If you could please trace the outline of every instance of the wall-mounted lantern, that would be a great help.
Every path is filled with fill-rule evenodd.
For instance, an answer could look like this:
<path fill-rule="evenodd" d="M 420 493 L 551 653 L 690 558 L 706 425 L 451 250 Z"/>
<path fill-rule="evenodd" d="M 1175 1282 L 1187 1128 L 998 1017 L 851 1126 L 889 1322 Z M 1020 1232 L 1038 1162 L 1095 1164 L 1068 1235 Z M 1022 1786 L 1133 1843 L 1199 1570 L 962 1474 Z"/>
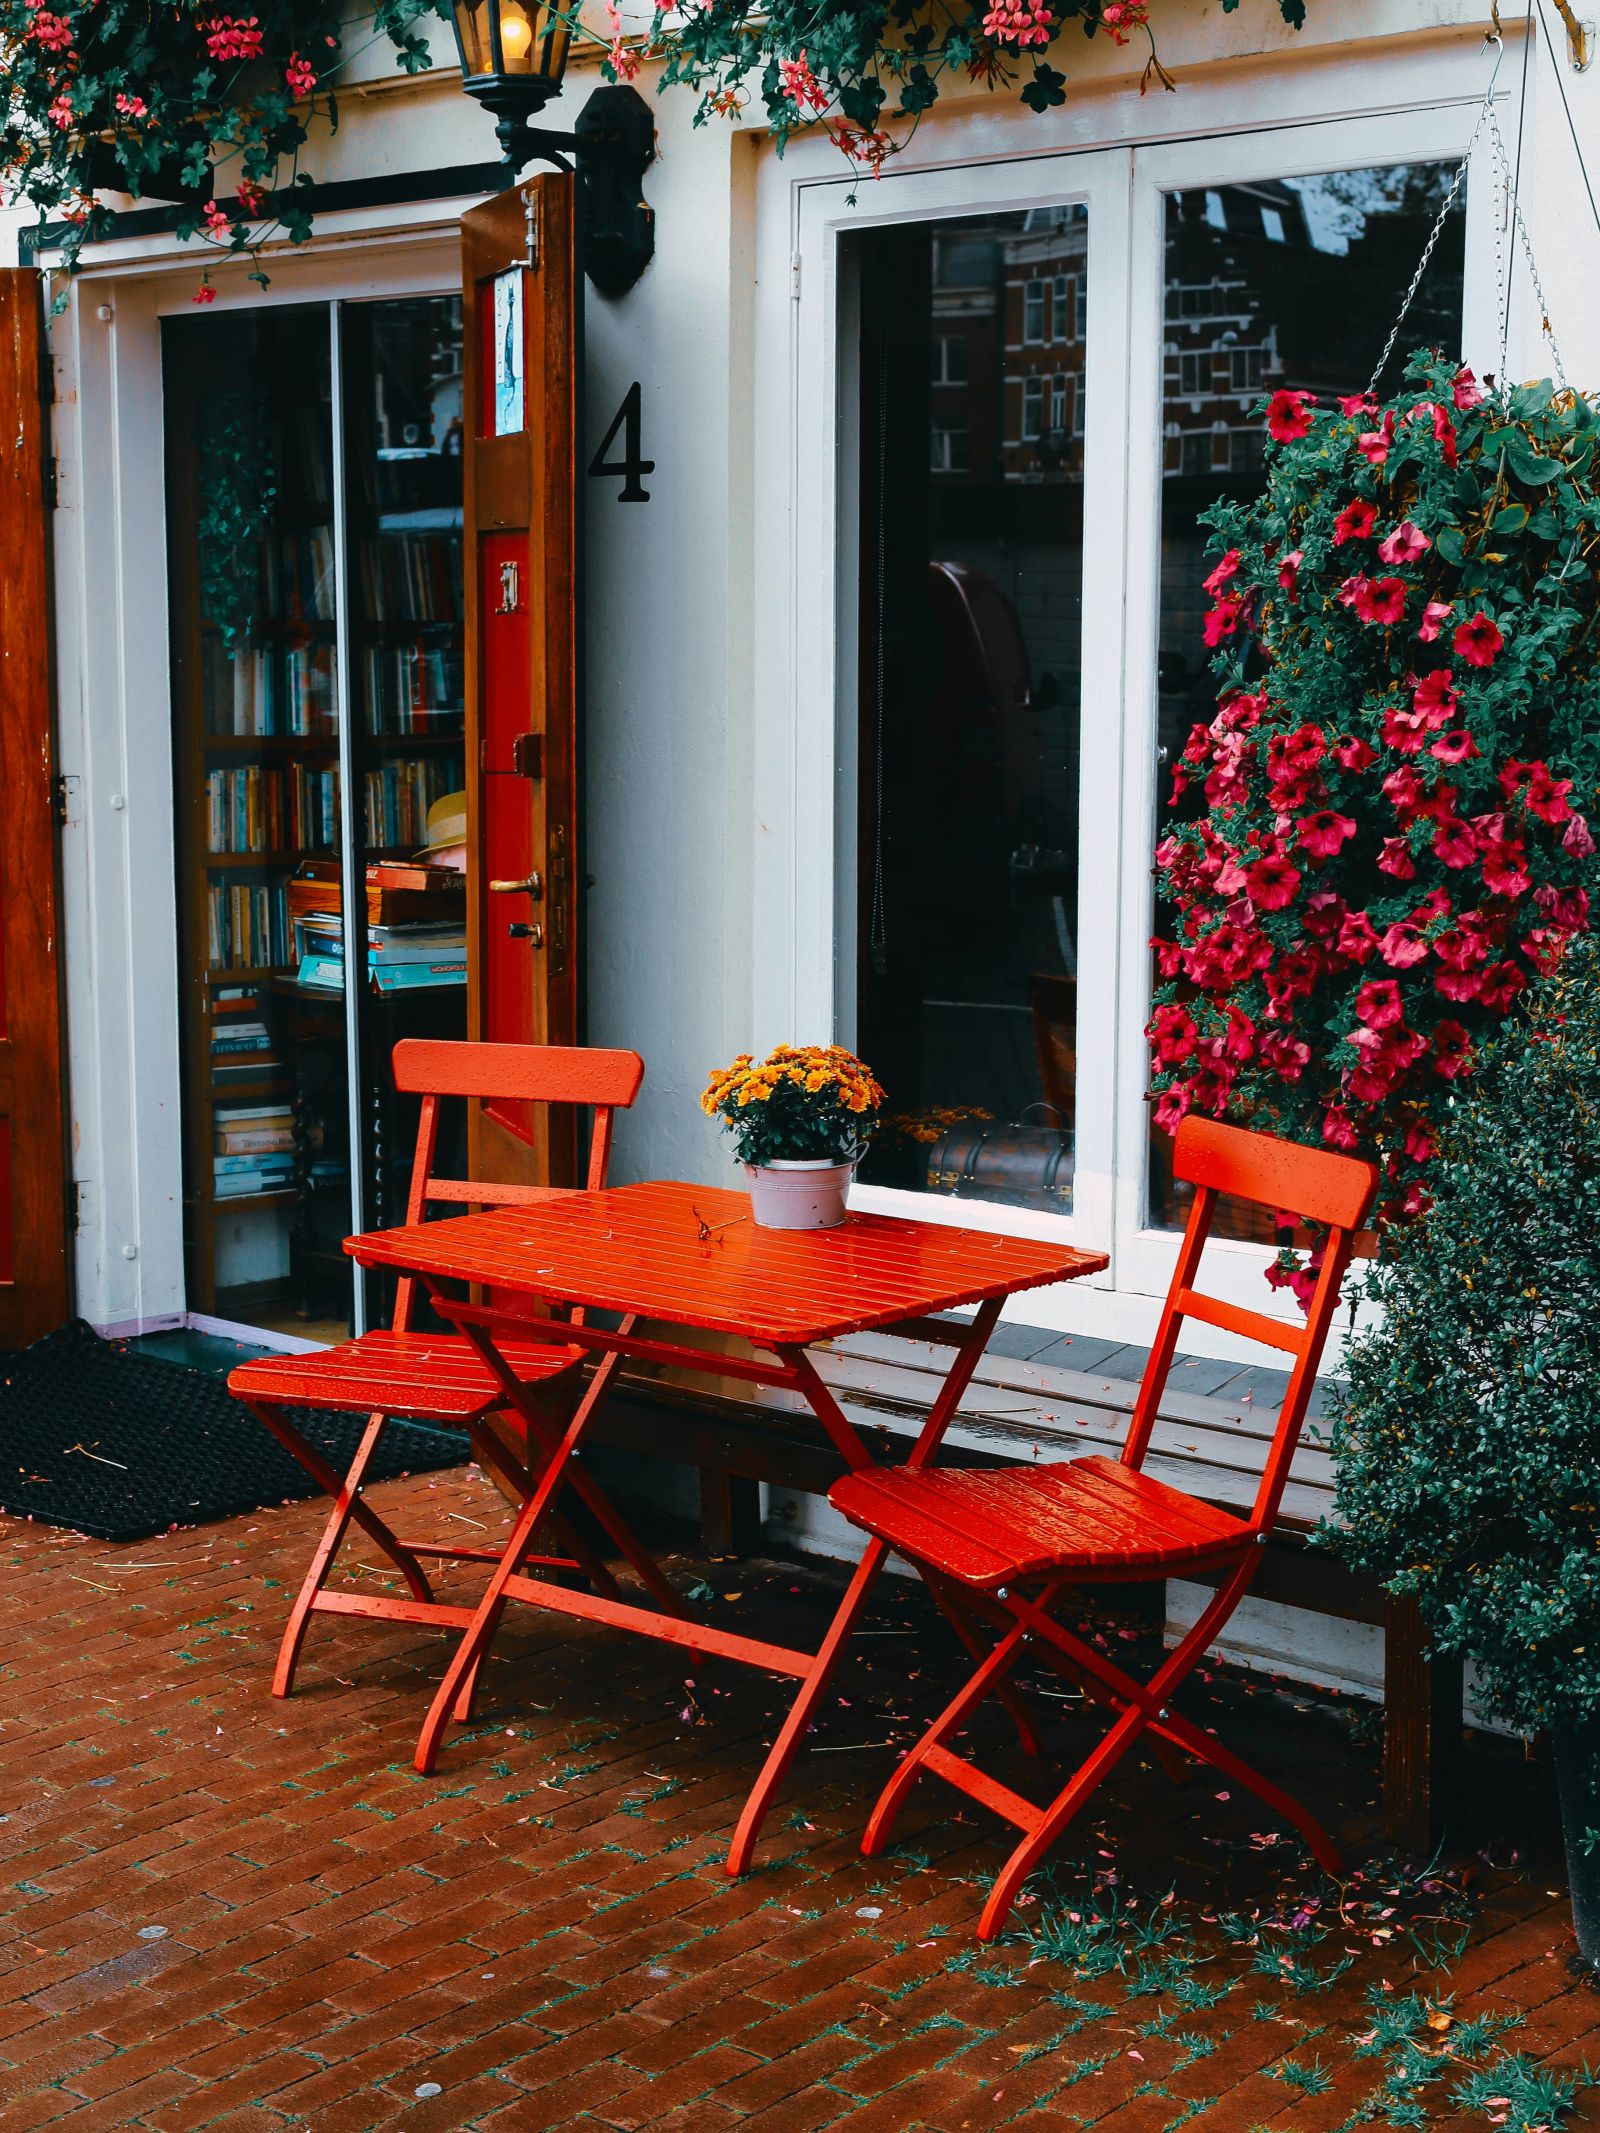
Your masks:
<path fill-rule="evenodd" d="M 576 169 L 580 187 L 583 258 L 587 275 L 605 295 L 622 295 L 635 284 L 653 254 L 653 212 L 641 197 L 643 174 L 654 156 L 654 127 L 650 108 L 634 88 L 607 84 L 592 92 L 569 134 L 534 124 L 547 103 L 560 93 L 571 45 L 570 8 L 534 0 L 453 0 L 452 13 L 466 91 L 495 116 L 510 180 L 534 158 Z"/>

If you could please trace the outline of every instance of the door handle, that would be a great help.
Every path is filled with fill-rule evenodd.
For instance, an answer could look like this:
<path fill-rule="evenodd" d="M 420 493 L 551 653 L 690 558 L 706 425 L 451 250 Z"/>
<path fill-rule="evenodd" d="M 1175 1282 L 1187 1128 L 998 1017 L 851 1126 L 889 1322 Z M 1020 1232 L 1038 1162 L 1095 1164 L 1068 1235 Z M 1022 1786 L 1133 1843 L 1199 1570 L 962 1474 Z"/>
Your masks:
<path fill-rule="evenodd" d="M 492 879 L 487 883 L 488 892 L 500 894 L 527 893 L 535 901 L 542 896 L 543 882 L 539 872 L 533 871 L 523 879 Z"/>
<path fill-rule="evenodd" d="M 526 939 L 534 949 L 543 947 L 543 929 L 539 923 L 512 922 L 508 926 L 508 936 L 513 939 Z"/>

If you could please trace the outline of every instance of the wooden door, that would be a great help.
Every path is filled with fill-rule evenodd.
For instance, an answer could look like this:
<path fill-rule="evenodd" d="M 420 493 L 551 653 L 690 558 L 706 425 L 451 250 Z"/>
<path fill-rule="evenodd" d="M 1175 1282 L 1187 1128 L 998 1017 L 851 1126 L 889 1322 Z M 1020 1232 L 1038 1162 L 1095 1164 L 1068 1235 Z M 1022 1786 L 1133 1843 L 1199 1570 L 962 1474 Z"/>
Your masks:
<path fill-rule="evenodd" d="M 468 1022 L 470 1035 L 486 1042 L 572 1043 L 578 1040 L 578 873 L 575 522 L 576 371 L 572 177 L 554 173 L 535 177 L 464 216 L 466 725 L 468 778 Z M 478 1107 L 471 1152 L 475 1175 L 509 1181 L 577 1183 L 575 1120 L 507 1100 Z"/>
<path fill-rule="evenodd" d="M 52 713 L 44 388 L 47 358 L 39 277 L 29 269 L 0 270 L 0 541 L 6 561 L 0 571 L 0 1348 L 18 1347 L 63 1322 L 68 1312 L 68 1174 L 64 1130 L 56 868 L 54 739 Z"/>

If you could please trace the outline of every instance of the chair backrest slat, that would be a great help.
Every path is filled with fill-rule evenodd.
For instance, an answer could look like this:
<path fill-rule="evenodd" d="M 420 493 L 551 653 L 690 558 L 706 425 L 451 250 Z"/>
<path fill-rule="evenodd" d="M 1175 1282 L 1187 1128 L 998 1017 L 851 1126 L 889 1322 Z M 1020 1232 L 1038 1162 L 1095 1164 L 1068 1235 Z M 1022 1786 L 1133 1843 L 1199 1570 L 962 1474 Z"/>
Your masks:
<path fill-rule="evenodd" d="M 1251 1521 L 1263 1533 L 1271 1524 L 1283 1493 L 1358 1228 L 1370 1209 L 1380 1177 L 1374 1165 L 1333 1151 L 1318 1150 L 1210 1120 L 1189 1117 L 1180 1124 L 1174 1148 L 1173 1174 L 1197 1188 L 1122 1456 L 1124 1464 L 1138 1468 L 1146 1456 L 1184 1318 L 1194 1318 L 1295 1356 L 1288 1386 L 1265 1458 Z M 1225 1194 L 1327 1226 L 1328 1235 L 1315 1289 L 1301 1329 L 1199 1291 L 1194 1284 L 1220 1196 Z"/>
<path fill-rule="evenodd" d="M 590 1191 L 604 1186 L 613 1139 L 615 1109 L 631 1105 L 643 1080 L 644 1064 L 632 1051 L 409 1039 L 396 1044 L 392 1056 L 394 1087 L 423 1097 L 405 1217 L 409 1225 L 425 1220 L 429 1206 L 444 1204 L 492 1206 L 528 1205 L 559 1195 L 566 1188 L 435 1177 L 433 1167 L 437 1154 L 440 1098 L 500 1099 L 590 1107 L 594 1112 L 585 1182 Z M 392 1324 L 397 1331 L 411 1328 L 416 1303 L 416 1279 L 404 1275 L 397 1284 Z"/>
<path fill-rule="evenodd" d="M 592 1106 L 630 1106 L 644 1077 L 643 1061 L 636 1052 L 595 1048 L 482 1043 L 453 1040 L 405 1039 L 393 1048 L 394 1085 L 403 1092 Z"/>

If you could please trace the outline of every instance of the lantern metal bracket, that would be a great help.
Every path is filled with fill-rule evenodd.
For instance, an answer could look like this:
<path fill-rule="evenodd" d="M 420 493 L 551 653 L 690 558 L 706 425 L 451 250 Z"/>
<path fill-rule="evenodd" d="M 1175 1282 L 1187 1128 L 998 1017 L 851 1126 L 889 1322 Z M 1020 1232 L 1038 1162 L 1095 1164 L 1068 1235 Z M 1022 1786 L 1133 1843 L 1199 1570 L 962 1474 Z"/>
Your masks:
<path fill-rule="evenodd" d="M 538 159 L 578 175 L 583 264 L 589 281 L 605 296 L 620 297 L 635 285 L 654 254 L 654 213 L 642 196 L 643 175 L 655 156 L 653 116 L 643 97 L 628 84 L 608 84 L 595 89 L 582 108 L 570 133 L 531 125 L 522 113 L 504 109 L 497 114 L 497 134 L 506 158 L 506 184 L 509 189 L 525 164 Z"/>

